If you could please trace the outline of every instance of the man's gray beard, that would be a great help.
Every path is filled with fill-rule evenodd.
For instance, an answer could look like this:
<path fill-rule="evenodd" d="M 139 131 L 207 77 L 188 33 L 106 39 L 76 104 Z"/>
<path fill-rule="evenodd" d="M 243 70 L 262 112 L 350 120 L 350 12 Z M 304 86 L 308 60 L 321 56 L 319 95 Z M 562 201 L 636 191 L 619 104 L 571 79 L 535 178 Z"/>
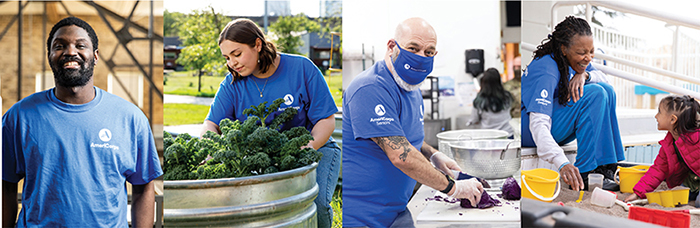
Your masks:
<path fill-rule="evenodd" d="M 406 91 L 411 91 L 418 90 L 421 86 L 425 80 L 421 81 L 421 83 L 414 85 L 412 85 L 404 81 L 395 71 L 396 70 L 392 70 L 391 72 L 396 82 L 399 86 L 400 87 Z"/>

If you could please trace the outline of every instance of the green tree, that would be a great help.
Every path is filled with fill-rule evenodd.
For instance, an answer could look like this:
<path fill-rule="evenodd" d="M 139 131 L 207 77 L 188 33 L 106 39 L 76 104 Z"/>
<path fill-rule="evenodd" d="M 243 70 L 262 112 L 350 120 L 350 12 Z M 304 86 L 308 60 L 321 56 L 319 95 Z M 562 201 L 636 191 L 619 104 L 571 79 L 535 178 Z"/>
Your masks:
<path fill-rule="evenodd" d="M 285 16 L 280 18 L 269 26 L 270 32 L 274 33 L 274 37 L 276 37 L 275 42 L 279 51 L 286 53 L 297 54 L 302 54 L 297 51 L 297 47 L 301 46 L 304 44 L 300 36 L 304 32 L 316 32 L 320 30 L 320 25 L 316 21 L 309 19 L 305 14 L 301 13 L 294 16 Z"/>
<path fill-rule="evenodd" d="M 164 36 L 177 36 L 178 34 L 179 28 L 179 24 L 186 16 L 185 14 L 178 12 L 170 12 L 166 9 L 164 12 L 163 18 L 164 22 Z"/>
<path fill-rule="evenodd" d="M 216 13 L 211 5 L 208 10 L 193 10 L 192 14 L 187 15 L 180 23 L 178 34 L 185 47 L 182 50 L 177 61 L 181 65 L 190 70 L 197 70 L 198 80 L 198 91 L 201 91 L 201 77 L 205 72 L 209 72 L 223 74 L 226 70 L 221 61 L 222 57 L 217 41 L 220 32 L 228 19 L 220 13 Z"/>
<path fill-rule="evenodd" d="M 330 40 L 338 37 L 340 42 L 333 42 L 331 48 L 333 60 L 332 61 L 333 65 L 342 66 L 342 7 L 340 8 L 336 8 L 325 17 L 319 17 L 317 20 L 321 27 L 320 30 L 320 37 L 326 38 Z"/>

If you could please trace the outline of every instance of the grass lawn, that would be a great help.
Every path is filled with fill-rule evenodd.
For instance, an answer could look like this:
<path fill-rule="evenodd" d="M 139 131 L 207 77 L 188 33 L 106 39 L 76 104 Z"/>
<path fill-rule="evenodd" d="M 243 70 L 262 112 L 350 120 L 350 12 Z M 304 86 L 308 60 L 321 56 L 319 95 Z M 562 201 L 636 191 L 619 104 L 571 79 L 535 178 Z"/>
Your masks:
<path fill-rule="evenodd" d="M 328 84 L 332 96 L 333 96 L 335 103 L 337 107 L 342 107 L 342 74 L 331 76 L 330 77 L 330 81 L 328 76 L 324 76 L 324 78 Z"/>
<path fill-rule="evenodd" d="M 201 92 L 197 92 L 198 77 L 192 75 L 196 74 L 196 71 L 177 71 L 166 74 L 166 81 L 164 85 L 164 94 L 184 95 L 206 97 L 214 97 L 218 89 L 220 84 L 224 77 L 210 76 L 202 76 L 202 83 Z M 342 74 L 338 74 L 330 77 L 324 76 L 325 81 L 329 84 L 329 88 L 335 102 L 336 106 L 341 107 L 342 105 Z"/>
<path fill-rule="evenodd" d="M 164 103 L 164 125 L 167 126 L 177 125 L 192 124 L 201 124 L 204 120 L 209 110 L 209 105 L 184 104 L 170 103 Z"/>
<path fill-rule="evenodd" d="M 331 206 L 333 210 L 334 215 L 333 216 L 333 222 L 332 227 L 335 228 L 342 228 L 342 188 L 337 188 L 334 193 L 332 199 Z"/>
<path fill-rule="evenodd" d="M 219 87 L 219 85 L 224 79 L 224 77 L 208 76 L 202 76 L 202 81 L 201 92 L 197 92 L 198 78 L 199 77 L 191 75 L 196 75 L 196 71 L 178 71 L 169 73 L 165 76 L 164 89 L 164 94 L 184 95 L 206 97 L 214 97 Z"/>

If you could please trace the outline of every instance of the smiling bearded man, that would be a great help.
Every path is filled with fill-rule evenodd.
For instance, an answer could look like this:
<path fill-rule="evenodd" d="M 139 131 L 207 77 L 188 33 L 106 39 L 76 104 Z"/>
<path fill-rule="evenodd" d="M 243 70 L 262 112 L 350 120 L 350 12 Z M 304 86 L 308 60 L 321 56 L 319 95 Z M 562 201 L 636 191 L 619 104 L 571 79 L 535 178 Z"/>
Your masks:
<path fill-rule="evenodd" d="M 99 60 L 97 36 L 91 26 L 81 19 L 69 17 L 58 22 L 52 29 L 47 40 L 49 62 L 54 74 L 56 87 L 45 91 L 35 93 L 14 104 L 2 117 L 2 163 L 3 227 L 23 227 L 130 227 L 127 221 L 128 199 L 126 181 L 132 184 L 131 214 L 133 227 L 152 227 L 154 219 L 154 185 L 152 181 L 163 174 L 148 120 L 138 107 L 93 85 L 93 69 Z M 22 208 L 17 217 L 17 182 L 24 180 L 22 188 Z"/>

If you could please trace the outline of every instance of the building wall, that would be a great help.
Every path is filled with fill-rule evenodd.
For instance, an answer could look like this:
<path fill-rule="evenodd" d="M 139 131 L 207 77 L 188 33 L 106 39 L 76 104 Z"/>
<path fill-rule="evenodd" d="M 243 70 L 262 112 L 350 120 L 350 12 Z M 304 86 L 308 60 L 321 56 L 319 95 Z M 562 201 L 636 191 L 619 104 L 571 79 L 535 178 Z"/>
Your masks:
<path fill-rule="evenodd" d="M 40 90 L 53 87 L 53 78 L 47 58 L 45 43 L 52 26 L 67 15 L 49 16 L 44 31 L 43 24 L 43 14 L 23 15 L 23 25 L 21 41 L 22 55 L 21 75 L 18 75 L 18 22 L 14 23 L 0 41 L 0 50 L 4 50 L 4 54 L 0 56 L 0 77 L 2 81 L 0 96 L 2 96 L 2 113 L 6 112 L 13 104 L 22 98 L 36 92 L 37 83 L 44 86 Z M 91 15 L 74 15 L 90 23 L 97 34 L 99 42 L 98 50 L 100 57 L 94 71 L 94 84 L 104 90 L 108 90 L 108 75 L 111 73 L 104 60 L 111 58 L 116 65 L 115 71 L 141 74 L 131 58 L 119 43 L 116 37 L 97 14 Z M 162 91 L 163 71 L 163 48 L 162 41 L 153 41 L 153 81 L 157 88 Z M 134 40 L 126 45 L 148 74 L 149 52 L 149 40 Z M 163 125 L 163 116 L 162 100 L 153 92 L 153 113 L 152 124 Z M 142 109 L 146 115 L 149 115 L 148 89 L 150 84 L 144 80 L 142 89 L 144 98 Z M 154 17 L 154 32 L 162 35 L 163 21 L 162 14 Z M 148 28 L 148 16 L 135 16 L 131 19 L 136 23 Z M 15 15 L 0 15 L 0 28 L 5 28 Z M 118 30 L 122 28 L 123 23 L 108 17 L 114 29 Z M 144 37 L 148 35 L 132 28 L 130 31 L 133 37 Z M 19 76 L 22 80 L 21 97 L 17 96 Z M 46 73 L 44 79 L 37 77 L 44 69 Z M 137 88 L 126 88 L 134 93 L 140 90 Z M 122 97 L 125 99 L 131 101 L 128 97 Z M 133 98 L 138 95 L 132 94 Z M 161 4 L 162 9 L 162 2 L 155 2 Z"/>
<path fill-rule="evenodd" d="M 531 44 L 537 46 L 544 40 L 551 31 L 554 26 L 565 18 L 566 16 L 574 13 L 572 6 L 558 8 L 556 21 L 553 23 L 551 22 L 552 8 L 555 2 L 549 1 L 522 1 L 522 42 Z M 522 50 L 521 61 L 523 68 L 531 62 L 532 58 L 532 52 L 528 51 Z"/>

